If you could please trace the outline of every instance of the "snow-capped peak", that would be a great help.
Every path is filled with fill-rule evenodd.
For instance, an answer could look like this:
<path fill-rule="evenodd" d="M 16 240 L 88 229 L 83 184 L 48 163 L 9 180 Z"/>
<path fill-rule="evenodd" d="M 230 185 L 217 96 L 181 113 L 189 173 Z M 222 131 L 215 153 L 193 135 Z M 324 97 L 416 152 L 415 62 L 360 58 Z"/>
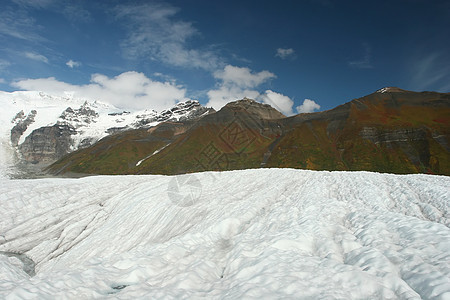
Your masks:
<path fill-rule="evenodd" d="M 395 87 L 385 87 L 376 91 L 378 93 L 395 92 L 393 93 L 398 92 L 402 92 L 406 91 L 399 88 Z"/>

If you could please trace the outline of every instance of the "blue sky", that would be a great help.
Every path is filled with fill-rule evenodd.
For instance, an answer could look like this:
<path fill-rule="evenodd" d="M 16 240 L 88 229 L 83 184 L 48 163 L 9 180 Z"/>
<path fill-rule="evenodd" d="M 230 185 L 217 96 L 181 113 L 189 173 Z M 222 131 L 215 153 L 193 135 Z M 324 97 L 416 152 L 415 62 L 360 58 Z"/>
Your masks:
<path fill-rule="evenodd" d="M 431 90 L 450 93 L 450 1 L 428 0 L 352 1 L 340 0 L 218 1 L 196 0 L 138 1 L 1 0 L 0 22 L 0 89 L 5 91 L 24 90 L 40 90 L 56 94 L 73 93 L 78 96 L 94 98 L 111 103 L 121 108 L 134 109 L 152 108 L 160 110 L 186 99 L 199 99 L 201 103 L 218 109 L 227 102 L 246 96 L 273 105 L 287 115 L 329 109 L 389 85 L 416 91 Z"/>

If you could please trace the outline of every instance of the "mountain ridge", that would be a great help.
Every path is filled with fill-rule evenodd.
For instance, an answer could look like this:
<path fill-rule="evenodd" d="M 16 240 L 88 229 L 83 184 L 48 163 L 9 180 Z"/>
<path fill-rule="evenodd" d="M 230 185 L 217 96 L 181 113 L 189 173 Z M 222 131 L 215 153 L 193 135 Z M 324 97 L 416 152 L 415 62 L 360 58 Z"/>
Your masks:
<path fill-rule="evenodd" d="M 147 128 L 168 120 L 182 120 L 199 117 L 214 110 L 203 107 L 196 99 L 178 103 L 174 106 L 159 113 L 153 110 L 145 110 L 132 112 L 121 110 L 111 105 L 90 99 L 76 98 L 69 93 L 64 96 L 53 96 L 42 92 L 32 91 L 19 91 L 10 93 L 0 92 L 0 102 L 4 108 L 0 113 L 0 158 L 1 162 L 0 175 L 19 173 L 23 172 L 25 176 L 30 172 L 40 172 L 41 168 L 47 166 L 70 152 L 93 145 L 99 140 L 111 134 L 127 130 L 141 128 Z"/>
<path fill-rule="evenodd" d="M 226 170 L 268 167 L 283 167 L 320 170 L 360 170 L 395 173 L 429 173 L 450 175 L 450 123 L 450 93 L 424 92 L 412 92 L 393 88 L 381 90 L 326 111 L 286 117 L 263 104 L 246 99 L 230 103 L 217 112 L 207 115 L 196 122 L 173 125 L 162 123 L 160 128 L 152 131 L 166 134 L 165 141 L 138 143 L 136 134 L 149 139 L 159 137 L 150 132 L 123 133 L 116 137 L 127 141 L 129 148 L 132 144 L 140 149 L 145 146 L 152 152 L 142 156 L 136 155 L 126 158 L 128 152 L 117 144 L 112 144 L 105 140 L 102 146 L 98 145 L 93 148 L 112 149 L 103 153 L 95 152 L 88 149 L 75 153 L 51 166 L 49 170 L 58 173 L 71 172 L 109 174 L 176 174 L 214 170 Z M 113 154 L 123 162 L 112 163 L 106 158 Z M 184 127 L 183 132 L 175 136 L 176 127 Z M 102 166 L 110 164 L 108 168 Z"/>

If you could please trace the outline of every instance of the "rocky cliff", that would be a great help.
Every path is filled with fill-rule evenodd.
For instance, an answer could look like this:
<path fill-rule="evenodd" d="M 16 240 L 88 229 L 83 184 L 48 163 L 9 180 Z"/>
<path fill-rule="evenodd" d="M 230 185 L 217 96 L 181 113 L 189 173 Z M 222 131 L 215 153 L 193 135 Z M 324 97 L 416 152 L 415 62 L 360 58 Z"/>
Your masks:
<path fill-rule="evenodd" d="M 27 162 L 34 164 L 47 165 L 69 153 L 73 142 L 71 138 L 72 135 L 76 134 L 76 129 L 69 125 L 54 125 L 52 126 L 40 127 L 32 132 L 19 147 L 21 158 Z"/>

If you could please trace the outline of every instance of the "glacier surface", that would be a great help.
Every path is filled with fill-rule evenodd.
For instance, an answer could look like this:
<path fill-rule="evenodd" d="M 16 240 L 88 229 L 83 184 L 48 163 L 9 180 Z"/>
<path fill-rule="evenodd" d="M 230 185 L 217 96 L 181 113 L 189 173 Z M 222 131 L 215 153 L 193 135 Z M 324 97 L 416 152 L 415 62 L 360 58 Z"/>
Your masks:
<path fill-rule="evenodd" d="M 0 255 L 0 298 L 13 299 L 131 299 L 162 298 L 185 299 L 205 297 L 219 299 L 263 298 L 330 299 L 450 299 L 450 177 L 428 175 L 397 175 L 362 172 L 326 172 L 284 169 L 260 169 L 224 172 L 211 172 L 172 176 L 97 176 L 73 179 L 0 180 L 0 252 L 18 255 Z M 25 266 L 19 255 L 33 261 L 36 275 L 31 276 L 23 270 Z"/>

